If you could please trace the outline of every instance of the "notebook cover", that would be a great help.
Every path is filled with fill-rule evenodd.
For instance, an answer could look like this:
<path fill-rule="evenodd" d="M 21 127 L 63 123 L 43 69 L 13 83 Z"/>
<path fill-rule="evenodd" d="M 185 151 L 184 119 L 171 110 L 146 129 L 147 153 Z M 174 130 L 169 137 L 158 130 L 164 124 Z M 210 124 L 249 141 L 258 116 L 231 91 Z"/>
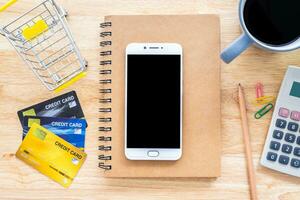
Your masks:
<path fill-rule="evenodd" d="M 111 151 L 100 152 L 100 154 L 111 156 L 111 160 L 104 161 L 101 163 L 107 166 L 111 166 L 111 170 L 105 170 L 104 177 L 220 177 L 221 169 L 221 120 L 220 75 L 220 61 L 219 57 L 220 45 L 220 26 L 219 17 L 215 15 L 179 15 L 167 16 L 107 16 L 104 22 L 111 22 L 111 26 L 104 28 L 103 32 L 111 32 L 111 35 L 107 34 L 102 35 L 104 41 L 112 40 L 112 44 L 103 45 L 102 51 L 112 51 L 112 55 L 105 56 L 105 60 L 111 60 L 110 66 L 103 63 L 102 69 L 111 69 L 112 73 L 108 76 L 112 81 L 111 84 L 103 84 L 101 88 L 111 88 L 113 92 L 105 95 L 113 100 L 109 105 L 107 104 L 101 107 L 111 107 L 111 113 L 101 113 L 112 118 L 111 122 L 100 123 L 100 127 L 107 127 L 108 123 L 111 128 L 111 132 L 101 133 L 100 135 L 111 135 L 112 141 L 100 142 L 100 145 L 112 146 Z M 126 159 L 124 152 L 124 106 L 125 49 L 128 44 L 134 42 L 143 42 L 164 43 L 168 42 L 181 44 L 183 48 L 183 55 L 184 85 L 183 90 L 184 94 L 183 101 L 183 151 L 181 159 L 177 161 L 131 161 Z"/>

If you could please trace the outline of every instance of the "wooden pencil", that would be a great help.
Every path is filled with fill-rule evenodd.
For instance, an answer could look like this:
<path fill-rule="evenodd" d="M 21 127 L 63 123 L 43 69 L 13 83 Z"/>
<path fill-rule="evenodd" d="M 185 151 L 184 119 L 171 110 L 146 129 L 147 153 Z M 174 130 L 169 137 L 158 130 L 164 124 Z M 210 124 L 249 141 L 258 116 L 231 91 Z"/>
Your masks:
<path fill-rule="evenodd" d="M 246 103 L 244 93 L 241 84 L 239 84 L 238 89 L 238 95 L 240 112 L 242 124 L 243 134 L 244 143 L 245 147 L 246 158 L 247 162 L 247 166 L 248 180 L 250 188 L 250 196 L 251 200 L 257 200 L 256 181 L 254 167 L 253 163 L 251 147 L 249 131 L 247 116 Z"/>

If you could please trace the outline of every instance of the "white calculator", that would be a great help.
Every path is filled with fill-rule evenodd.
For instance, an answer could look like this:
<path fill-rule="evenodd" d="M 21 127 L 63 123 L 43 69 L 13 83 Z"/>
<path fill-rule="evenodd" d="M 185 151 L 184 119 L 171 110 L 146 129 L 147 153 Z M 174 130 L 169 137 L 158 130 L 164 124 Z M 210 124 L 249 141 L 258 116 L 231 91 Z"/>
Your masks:
<path fill-rule="evenodd" d="M 274 170 L 298 177 L 300 177 L 300 134 L 299 130 L 300 118 L 300 67 L 289 66 L 286 73 L 279 92 L 273 114 L 261 159 L 261 164 L 266 167 Z"/>

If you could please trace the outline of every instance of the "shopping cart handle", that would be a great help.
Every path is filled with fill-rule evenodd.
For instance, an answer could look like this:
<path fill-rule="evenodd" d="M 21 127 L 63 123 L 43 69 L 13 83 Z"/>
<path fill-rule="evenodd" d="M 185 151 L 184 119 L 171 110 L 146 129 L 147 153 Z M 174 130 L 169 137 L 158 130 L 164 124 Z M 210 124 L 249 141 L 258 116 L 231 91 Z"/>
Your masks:
<path fill-rule="evenodd" d="M 9 7 L 13 5 L 13 4 L 17 2 L 17 0 L 9 0 L 6 4 L 0 7 L 0 12 L 6 11 L 5 10 Z"/>

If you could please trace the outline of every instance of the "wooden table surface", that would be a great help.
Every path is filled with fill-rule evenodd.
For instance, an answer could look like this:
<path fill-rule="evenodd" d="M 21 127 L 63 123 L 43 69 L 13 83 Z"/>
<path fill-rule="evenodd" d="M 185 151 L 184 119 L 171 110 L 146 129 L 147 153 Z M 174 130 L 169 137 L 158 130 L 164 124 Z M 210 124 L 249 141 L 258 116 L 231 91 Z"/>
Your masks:
<path fill-rule="evenodd" d="M 3 37 L 0 37 L 0 178 L 0 199 L 40 199 L 74 200 L 85 199 L 173 199 L 226 200 L 240 200 L 249 199 L 247 177 L 239 111 L 235 98 L 237 85 L 240 81 L 244 85 L 248 103 L 248 117 L 250 122 L 251 142 L 257 179 L 257 186 L 259 199 L 268 200 L 296 200 L 300 197 L 299 179 L 269 170 L 259 165 L 259 161 L 270 119 L 271 113 L 260 120 L 254 120 L 253 113 L 259 108 L 249 103 L 255 99 L 254 85 L 259 81 L 265 85 L 265 94 L 276 96 L 287 65 L 300 65 L 300 52 L 296 51 L 288 53 L 271 53 L 252 47 L 230 65 L 222 64 L 222 176 L 217 179 L 106 179 L 101 176 L 102 172 L 97 166 L 97 156 L 98 136 L 97 127 L 98 94 L 99 40 L 99 25 L 105 15 L 122 14 L 195 14 L 210 13 L 219 14 L 221 18 L 222 49 L 240 34 L 237 9 L 239 0 L 111 0 L 58 0 L 69 12 L 69 25 L 75 37 L 77 43 L 84 57 L 89 61 L 88 76 L 83 80 L 71 86 L 68 90 L 76 90 L 81 101 L 89 125 L 86 138 L 86 151 L 89 157 L 72 185 L 69 189 L 65 189 L 15 158 L 15 153 L 21 142 L 21 127 L 16 112 L 23 108 L 55 96 L 55 94 L 46 90 L 17 56 L 14 50 Z M 7 14 L 0 13 L 0 24 L 4 24 L 7 19 L 12 15 L 16 16 L 32 7 L 38 1 L 26 0 L 21 0 L 13 7 L 18 11 Z M 1 5 L 7 0 L 0 0 Z"/>

